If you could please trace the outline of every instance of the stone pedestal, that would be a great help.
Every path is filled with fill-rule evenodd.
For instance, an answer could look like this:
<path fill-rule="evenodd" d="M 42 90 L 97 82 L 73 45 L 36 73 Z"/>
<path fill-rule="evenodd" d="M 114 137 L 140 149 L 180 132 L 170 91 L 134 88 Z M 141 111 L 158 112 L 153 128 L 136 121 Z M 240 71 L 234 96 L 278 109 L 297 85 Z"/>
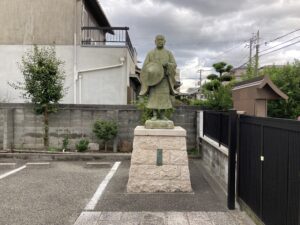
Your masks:
<path fill-rule="evenodd" d="M 134 133 L 133 149 L 129 174 L 129 178 L 126 191 L 135 193 L 144 192 L 191 192 L 192 190 L 191 186 L 186 145 L 186 131 L 180 127 L 176 127 L 173 129 L 147 129 L 143 126 L 136 126 Z"/>

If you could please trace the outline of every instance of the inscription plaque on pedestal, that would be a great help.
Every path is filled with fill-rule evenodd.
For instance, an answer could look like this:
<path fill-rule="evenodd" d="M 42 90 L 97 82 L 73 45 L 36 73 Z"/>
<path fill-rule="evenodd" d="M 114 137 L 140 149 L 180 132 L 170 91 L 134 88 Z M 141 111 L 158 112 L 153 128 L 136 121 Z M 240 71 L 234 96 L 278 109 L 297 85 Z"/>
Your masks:
<path fill-rule="evenodd" d="M 163 158 L 162 153 L 162 149 L 157 149 L 157 158 L 156 165 L 158 166 L 162 166 L 163 162 L 162 156 Z"/>

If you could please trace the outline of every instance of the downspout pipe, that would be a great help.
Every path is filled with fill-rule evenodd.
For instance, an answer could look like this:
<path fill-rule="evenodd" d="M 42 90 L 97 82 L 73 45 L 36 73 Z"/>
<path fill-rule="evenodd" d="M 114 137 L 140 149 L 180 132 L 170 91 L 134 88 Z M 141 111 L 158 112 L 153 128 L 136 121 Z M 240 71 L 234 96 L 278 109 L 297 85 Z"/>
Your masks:
<path fill-rule="evenodd" d="M 74 38 L 73 49 L 73 91 L 73 103 L 76 104 L 77 102 L 77 14 L 77 4 L 80 2 L 77 0 L 75 1 L 74 10 L 74 35 L 73 40 Z"/>
<path fill-rule="evenodd" d="M 74 62 L 73 67 L 73 72 L 74 76 L 73 83 L 73 87 L 74 91 L 73 96 L 73 101 L 75 105 L 77 102 L 77 79 L 78 75 L 77 68 L 77 48 L 76 43 L 77 39 L 76 37 L 76 33 L 74 33 L 74 45 L 73 47 L 74 49 L 73 64 Z"/>

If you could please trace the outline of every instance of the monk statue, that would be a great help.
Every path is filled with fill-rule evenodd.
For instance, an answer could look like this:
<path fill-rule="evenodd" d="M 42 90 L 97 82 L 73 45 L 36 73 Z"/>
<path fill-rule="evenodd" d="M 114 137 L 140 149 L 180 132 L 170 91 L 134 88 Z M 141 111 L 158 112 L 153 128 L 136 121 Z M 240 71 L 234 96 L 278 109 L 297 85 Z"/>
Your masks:
<path fill-rule="evenodd" d="M 173 55 L 171 52 L 164 48 L 166 41 L 164 35 L 157 35 L 155 39 L 156 48 L 148 53 L 143 65 L 141 73 L 141 82 L 142 86 L 141 88 L 140 95 L 148 96 L 148 102 L 146 107 L 153 110 L 153 116 L 150 121 L 164 120 L 167 121 L 168 119 L 166 116 L 166 110 L 172 108 L 171 95 L 177 94 L 174 88 L 174 86 L 176 83 L 175 77 L 176 73 L 176 63 Z"/>

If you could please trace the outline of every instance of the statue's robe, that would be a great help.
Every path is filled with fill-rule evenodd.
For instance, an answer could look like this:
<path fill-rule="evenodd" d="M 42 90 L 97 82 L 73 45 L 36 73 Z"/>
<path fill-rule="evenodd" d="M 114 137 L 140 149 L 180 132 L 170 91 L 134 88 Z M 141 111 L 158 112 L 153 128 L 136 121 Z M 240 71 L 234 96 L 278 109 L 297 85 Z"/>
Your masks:
<path fill-rule="evenodd" d="M 176 82 L 175 78 L 176 72 L 176 62 L 174 57 L 172 53 L 165 49 L 158 49 L 156 48 L 148 53 L 143 65 L 142 72 L 146 65 L 151 62 L 155 62 L 163 65 L 167 64 L 167 65 L 164 71 L 164 75 L 162 79 L 159 83 L 154 86 L 147 86 L 146 84 L 142 84 L 142 88 L 140 94 L 143 95 L 149 95 L 148 101 L 147 108 L 154 109 L 168 109 L 172 108 L 171 95 L 175 95 L 176 91 L 174 90 L 174 86 Z"/>

